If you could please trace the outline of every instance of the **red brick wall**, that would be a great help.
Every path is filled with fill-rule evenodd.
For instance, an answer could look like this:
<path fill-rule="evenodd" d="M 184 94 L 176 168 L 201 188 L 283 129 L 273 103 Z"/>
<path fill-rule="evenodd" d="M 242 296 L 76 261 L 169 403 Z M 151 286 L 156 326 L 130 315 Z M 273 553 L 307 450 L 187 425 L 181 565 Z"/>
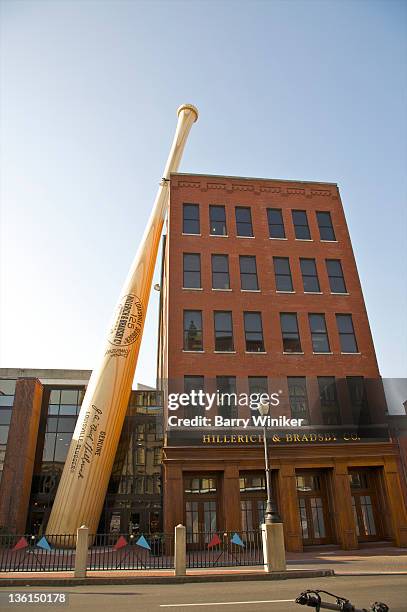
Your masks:
<path fill-rule="evenodd" d="M 339 377 L 358 375 L 373 378 L 379 375 L 376 358 L 358 274 L 338 189 L 335 184 L 326 184 L 174 174 L 171 180 L 171 189 L 168 244 L 170 268 L 167 286 L 169 315 L 168 328 L 169 378 L 177 378 L 187 374 L 202 374 L 209 377 L 220 375 L 233 375 L 241 377 L 266 375 L 270 377 L 332 375 Z M 236 354 L 214 354 L 213 310 L 223 309 L 233 311 L 233 328 Z M 204 354 L 184 353 L 183 349 L 183 309 L 203 310 Z M 245 354 L 243 316 L 245 309 L 262 311 L 263 333 L 267 354 Z M 304 355 L 283 355 L 279 312 L 297 312 L 301 339 Z M 307 313 L 325 313 L 332 355 L 313 355 Z M 202 291 L 182 290 L 182 252 L 201 253 Z M 351 313 L 360 354 L 351 355 L 341 354 L 335 317 L 335 313 Z M 213 291 L 211 280 L 211 253 L 229 254 L 231 292 Z M 240 291 L 239 255 L 255 255 L 261 293 L 248 293 Z M 272 256 L 289 257 L 295 294 L 276 293 Z M 300 257 L 315 258 L 322 295 L 304 294 L 299 261 Z M 341 259 L 348 295 L 344 296 L 330 294 L 325 258 Z M 182 206 L 184 202 L 200 204 L 201 236 L 182 236 Z M 226 206 L 228 237 L 209 236 L 209 204 L 221 204 Z M 254 239 L 236 237 L 235 210 L 236 205 L 251 206 Z M 282 208 L 287 240 L 269 239 L 266 208 Z M 292 209 L 306 210 L 312 241 L 295 240 L 291 213 Z M 315 211 L 330 211 L 337 242 L 321 242 Z"/>

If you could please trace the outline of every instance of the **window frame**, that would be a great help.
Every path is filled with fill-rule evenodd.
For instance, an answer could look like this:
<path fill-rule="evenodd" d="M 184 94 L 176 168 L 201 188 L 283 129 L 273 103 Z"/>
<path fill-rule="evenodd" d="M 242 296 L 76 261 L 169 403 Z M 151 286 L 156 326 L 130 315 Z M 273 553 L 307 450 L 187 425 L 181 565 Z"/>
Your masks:
<path fill-rule="evenodd" d="M 183 350 L 190 352 L 204 352 L 203 343 L 203 321 L 202 310 L 183 309 Z M 200 348 L 189 348 L 187 340 L 187 335 L 189 331 L 186 327 L 185 321 L 187 313 L 194 313 L 195 315 L 199 313 L 200 323 L 200 327 L 196 330 L 199 337 L 200 333 Z"/>
<path fill-rule="evenodd" d="M 296 312 L 280 312 L 280 326 L 282 339 L 283 353 L 286 354 L 303 354 L 301 339 L 299 329 L 298 320 L 298 316 Z M 289 316 L 296 324 L 296 332 L 283 329 L 283 318 L 287 317 Z M 298 342 L 297 349 L 299 346 L 299 350 L 291 350 L 289 346 L 284 341 L 295 340 Z"/>
<path fill-rule="evenodd" d="M 341 353 L 348 354 L 359 354 L 359 349 L 354 326 L 352 314 L 348 313 L 335 313 L 337 328 L 339 336 L 341 351 Z M 343 342 L 342 341 L 344 336 L 347 337 L 351 336 L 353 338 L 354 346 L 356 350 L 352 351 L 348 350 L 344 350 Z M 352 330 L 351 332 L 347 331 L 340 331 L 340 327 L 339 322 L 340 320 L 345 321 L 345 320 L 350 321 L 351 326 Z"/>
<path fill-rule="evenodd" d="M 288 395 L 290 408 L 291 418 L 301 418 L 305 419 L 305 425 L 310 425 L 310 417 L 308 396 L 307 381 L 306 376 L 288 376 L 287 381 Z M 293 407 L 296 398 L 304 398 L 305 407 L 305 411 L 299 411 Z M 305 392 L 302 394 L 294 393 L 294 389 L 297 389 L 301 387 Z M 298 381 L 301 381 L 301 386 L 300 384 Z"/>
<path fill-rule="evenodd" d="M 300 257 L 300 268 L 304 293 L 321 293 L 321 289 L 318 275 L 318 271 L 316 262 L 316 258 L 306 258 Z M 314 274 L 310 274 L 306 272 L 303 268 L 303 262 L 312 262 L 314 267 Z M 306 289 L 306 279 L 312 279 L 316 282 L 317 290 L 310 290 Z"/>
<path fill-rule="evenodd" d="M 319 228 L 320 240 L 326 242 L 337 242 L 336 236 L 332 221 L 332 216 L 330 211 L 316 211 L 316 215 L 318 227 Z M 322 235 L 324 230 L 329 229 L 332 232 L 333 238 L 326 238 Z M 321 223 L 321 216 L 329 216 L 329 224 Z"/>
<path fill-rule="evenodd" d="M 322 420 L 324 425 L 340 425 L 342 421 L 340 407 L 338 399 L 338 391 L 335 376 L 317 376 L 318 390 Z M 323 403 L 323 393 L 326 393 L 328 388 L 333 389 L 333 399 L 326 397 L 326 403 Z M 336 422 L 328 422 L 330 421 L 329 417 L 336 414 Z M 329 381 L 331 382 L 325 384 L 325 388 L 322 390 L 322 381 Z M 331 410 L 334 406 L 335 412 Z"/>
<path fill-rule="evenodd" d="M 201 254 L 197 253 L 183 252 L 183 289 L 202 289 L 201 267 Z M 196 256 L 199 263 L 199 270 L 187 269 L 185 267 L 185 260 L 187 256 Z M 186 273 L 189 274 L 195 273 L 199 274 L 199 286 L 188 286 L 185 281 L 186 281 L 186 276 L 185 278 Z"/>
<path fill-rule="evenodd" d="M 256 292 L 260 291 L 258 276 L 257 269 L 257 263 L 255 255 L 239 255 L 239 260 L 240 282 L 240 287 L 242 291 L 256 291 Z M 246 260 L 254 263 L 254 272 L 242 272 L 242 260 Z M 252 279 L 255 278 L 256 282 L 256 288 L 245 287 L 243 282 L 248 279 Z"/>
<path fill-rule="evenodd" d="M 310 230 L 309 225 L 307 211 L 299 209 L 294 209 L 290 212 L 292 212 L 292 220 L 294 229 L 295 239 L 300 240 L 311 241 L 312 239 Z M 295 213 L 302 213 L 305 215 L 305 219 L 306 223 L 297 223 L 295 220 Z M 297 228 L 306 228 L 307 237 L 297 236 Z"/>
<path fill-rule="evenodd" d="M 267 217 L 269 233 L 269 238 L 272 239 L 287 240 L 286 235 L 284 223 L 283 213 L 281 208 L 267 208 Z M 272 212 L 276 212 L 280 213 L 281 223 L 275 223 L 270 220 Z M 273 236 L 272 228 L 276 228 L 279 227 L 282 229 L 282 236 Z"/>
<path fill-rule="evenodd" d="M 235 209 L 236 236 L 242 238 L 254 238 L 253 227 L 251 209 L 251 207 L 247 206 L 236 206 Z M 238 221 L 238 211 L 243 211 L 248 212 L 249 217 L 249 221 Z M 239 228 L 241 225 L 245 226 L 249 226 L 250 230 L 250 233 L 240 233 Z"/>
<path fill-rule="evenodd" d="M 209 232 L 210 236 L 223 236 L 228 237 L 227 226 L 226 210 L 225 205 L 218 205 L 212 204 L 214 205 L 209 205 Z M 216 219 L 212 219 L 212 212 L 215 212 L 215 210 L 222 210 L 224 219 L 222 220 Z M 224 225 L 224 232 L 212 231 L 212 226 L 213 222 L 214 224 L 223 223 Z M 218 226 L 214 225 L 215 229 Z"/>
<path fill-rule="evenodd" d="M 245 351 L 248 353 L 266 353 L 262 321 L 262 315 L 261 311 L 243 311 L 243 319 L 245 339 Z M 256 319 L 257 318 L 260 324 L 259 331 L 254 331 L 248 330 L 246 323 L 249 315 L 257 315 Z M 249 347 L 248 342 L 259 342 L 260 349 L 255 350 L 251 350 Z M 256 335 L 254 334 L 261 335 L 261 340 L 251 340 L 247 337 L 250 335 Z"/>
<path fill-rule="evenodd" d="M 200 208 L 199 204 L 195 203 L 191 203 L 185 202 L 183 205 L 183 218 L 182 233 L 185 235 L 201 235 L 200 220 Z M 197 232 L 186 231 L 185 225 L 188 221 L 197 223 L 198 228 Z M 187 207 L 194 207 L 197 211 L 197 218 L 190 217 L 186 217 L 185 213 Z"/>
<path fill-rule="evenodd" d="M 214 253 L 216 254 L 211 254 L 211 275 L 212 289 L 225 291 L 230 290 L 230 275 L 229 262 L 229 258 L 228 254 L 218 254 Z M 220 271 L 214 270 L 214 262 L 215 258 L 222 258 L 226 263 L 226 271 Z M 227 275 L 227 287 L 215 287 L 215 281 L 216 275 Z"/>
<path fill-rule="evenodd" d="M 216 377 L 216 387 L 217 391 L 221 394 L 237 394 L 236 376 L 232 375 L 221 375 Z M 225 418 L 237 418 L 237 402 L 232 401 L 227 404 L 217 403 L 218 414 L 222 415 Z M 232 381 L 231 390 L 226 390 L 226 388 L 222 388 L 220 382 L 225 380 Z"/>
<path fill-rule="evenodd" d="M 314 354 L 330 354 L 331 352 L 329 337 L 326 322 L 326 318 L 324 313 L 308 313 L 308 319 L 311 338 L 313 349 Z M 312 317 L 321 317 L 323 322 L 324 330 L 326 331 L 317 331 L 313 330 Z M 316 350 L 317 346 L 316 347 L 315 342 L 322 338 L 326 343 L 327 350 Z"/>
<path fill-rule="evenodd" d="M 348 294 L 347 288 L 345 280 L 343 271 L 342 262 L 340 259 L 325 259 L 327 273 L 330 289 L 331 294 L 343 295 Z M 340 279 L 343 285 L 344 291 L 334 291 L 332 287 L 331 279 Z M 329 263 L 334 263 L 339 264 L 339 269 L 340 267 L 341 274 L 330 274 L 329 267 Z"/>
<path fill-rule="evenodd" d="M 291 270 L 290 262 L 290 258 L 288 257 L 273 256 L 273 263 L 276 291 L 280 292 L 289 293 L 294 293 L 294 289 Z M 277 262 L 281 263 L 282 261 L 288 265 L 288 272 L 278 272 L 276 264 Z M 279 280 L 289 278 L 289 284 L 291 288 L 287 289 L 279 287 Z"/>
<path fill-rule="evenodd" d="M 233 315 L 232 311 L 226 311 L 224 310 L 220 311 L 216 310 L 213 314 L 214 328 L 214 340 L 215 352 L 220 352 L 224 353 L 235 352 L 234 342 L 233 325 Z M 222 339 L 217 337 L 217 333 L 227 333 L 230 331 L 231 337 L 231 348 L 227 349 L 217 346 L 217 341 Z M 225 328 L 226 329 L 217 329 L 217 315 L 229 315 L 230 321 L 230 330 Z"/>

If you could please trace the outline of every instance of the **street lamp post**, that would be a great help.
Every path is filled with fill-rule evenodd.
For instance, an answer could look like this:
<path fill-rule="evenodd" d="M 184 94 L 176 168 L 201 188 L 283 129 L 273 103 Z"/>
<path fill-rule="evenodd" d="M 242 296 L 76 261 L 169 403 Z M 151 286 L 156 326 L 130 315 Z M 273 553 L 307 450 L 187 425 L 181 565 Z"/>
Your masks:
<path fill-rule="evenodd" d="M 277 510 L 275 502 L 272 498 L 271 493 L 271 472 L 269 463 L 266 425 L 263 428 L 264 456 L 265 460 L 266 488 L 267 492 L 267 498 L 265 516 L 265 524 L 281 523 L 282 522 Z M 258 408 L 259 414 L 266 417 L 269 412 L 269 403 L 265 403 L 261 402 Z"/>

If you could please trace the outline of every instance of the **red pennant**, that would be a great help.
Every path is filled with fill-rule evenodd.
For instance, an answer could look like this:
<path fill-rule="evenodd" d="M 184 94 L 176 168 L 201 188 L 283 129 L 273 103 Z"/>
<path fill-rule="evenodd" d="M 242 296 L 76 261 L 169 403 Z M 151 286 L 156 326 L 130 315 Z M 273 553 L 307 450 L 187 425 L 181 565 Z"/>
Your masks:
<path fill-rule="evenodd" d="M 118 550 L 127 546 L 128 543 L 124 536 L 120 536 L 114 547 L 115 550 Z"/>
<path fill-rule="evenodd" d="M 21 537 L 12 550 L 20 550 L 25 548 L 29 546 L 29 545 L 25 537 Z"/>
<path fill-rule="evenodd" d="M 210 548 L 218 545 L 221 544 L 221 541 L 218 535 L 219 534 L 215 534 L 212 538 L 208 544 L 208 548 Z"/>

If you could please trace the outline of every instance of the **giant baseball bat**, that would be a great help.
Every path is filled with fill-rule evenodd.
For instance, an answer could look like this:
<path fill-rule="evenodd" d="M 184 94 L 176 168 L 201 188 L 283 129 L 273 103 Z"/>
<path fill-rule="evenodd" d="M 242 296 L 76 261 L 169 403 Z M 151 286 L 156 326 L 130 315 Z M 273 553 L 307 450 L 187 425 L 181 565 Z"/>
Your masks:
<path fill-rule="evenodd" d="M 177 171 L 185 144 L 191 127 L 198 117 L 198 111 L 193 105 L 184 104 L 178 110 L 178 122 L 175 135 L 152 211 L 140 245 L 125 282 L 110 329 L 100 363 L 93 371 L 86 391 L 46 530 L 48 536 L 55 534 L 75 534 L 78 527 L 84 524 L 88 527 L 90 535 L 96 533 L 129 399 L 137 361 L 160 239 L 169 199 L 169 177 L 171 172 Z"/>

